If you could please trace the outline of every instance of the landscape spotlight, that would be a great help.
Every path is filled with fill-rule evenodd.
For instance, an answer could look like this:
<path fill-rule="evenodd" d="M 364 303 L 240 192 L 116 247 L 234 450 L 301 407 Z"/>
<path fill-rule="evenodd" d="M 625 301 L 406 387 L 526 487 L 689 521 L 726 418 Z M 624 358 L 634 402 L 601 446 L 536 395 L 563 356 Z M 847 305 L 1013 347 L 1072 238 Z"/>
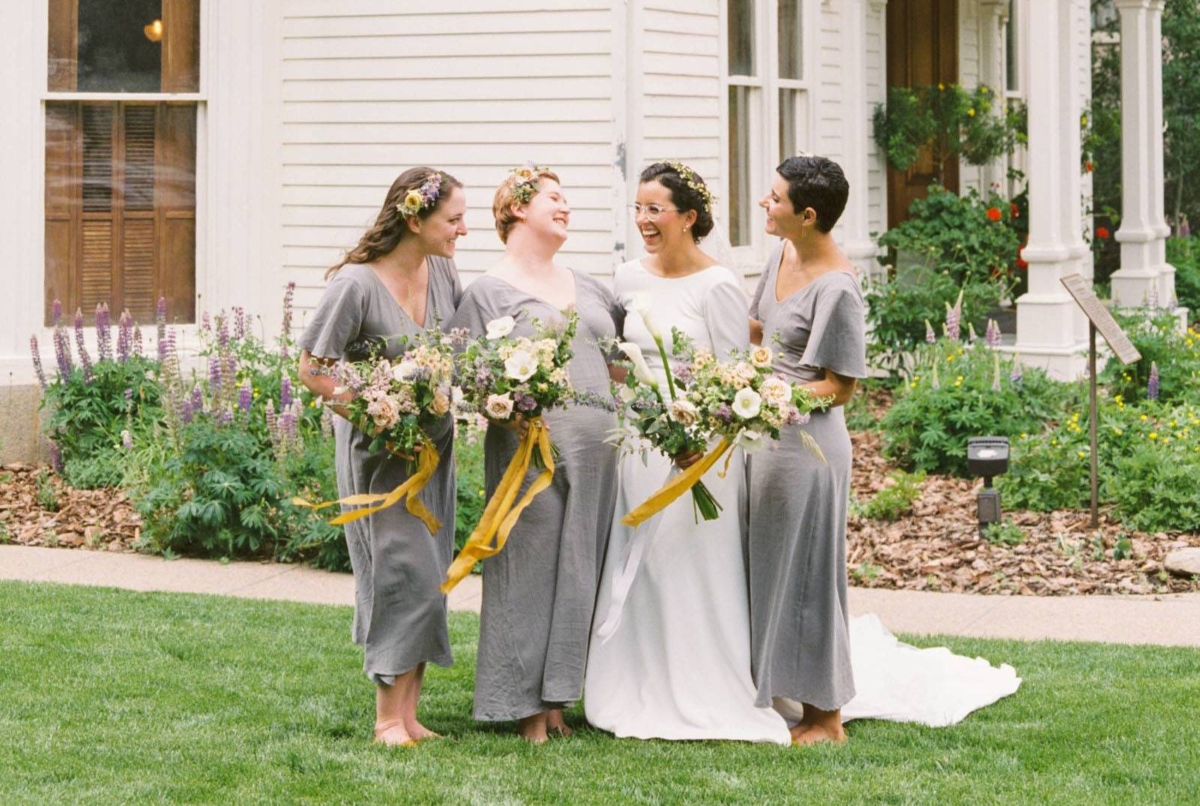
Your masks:
<path fill-rule="evenodd" d="M 980 535 L 988 524 L 1000 522 L 1002 518 L 1000 496 L 999 491 L 992 486 L 992 479 L 1008 470 L 1009 442 L 1006 437 L 976 437 L 968 439 L 968 470 L 974 476 L 981 476 L 984 480 L 984 485 L 977 495 L 977 507 Z"/>

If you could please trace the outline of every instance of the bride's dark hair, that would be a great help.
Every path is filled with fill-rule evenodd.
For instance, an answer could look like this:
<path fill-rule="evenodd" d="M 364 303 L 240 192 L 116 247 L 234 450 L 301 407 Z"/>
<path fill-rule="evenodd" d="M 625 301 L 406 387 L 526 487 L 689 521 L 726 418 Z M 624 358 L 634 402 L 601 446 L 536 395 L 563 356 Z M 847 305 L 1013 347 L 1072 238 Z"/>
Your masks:
<path fill-rule="evenodd" d="M 449 174 L 429 167 L 420 166 L 408 169 L 399 175 L 390 187 L 375 222 L 361 237 L 357 245 L 346 253 L 340 262 L 329 269 L 324 276 L 327 281 L 345 265 L 369 263 L 393 251 L 409 231 L 406 217 L 399 212 L 399 206 L 410 191 L 417 190 L 436 173 L 441 178 L 435 202 L 418 210 L 415 215 L 420 218 L 428 218 L 446 199 L 454 188 L 462 188 L 461 183 Z"/>
<path fill-rule="evenodd" d="M 693 240 L 698 242 L 712 231 L 714 222 L 710 207 L 711 194 L 707 192 L 707 185 L 701 177 L 689 168 L 678 163 L 668 162 L 657 162 L 644 169 L 640 176 L 640 183 L 656 181 L 671 193 L 672 202 L 680 212 L 694 211 L 698 215 L 691 229 Z"/>

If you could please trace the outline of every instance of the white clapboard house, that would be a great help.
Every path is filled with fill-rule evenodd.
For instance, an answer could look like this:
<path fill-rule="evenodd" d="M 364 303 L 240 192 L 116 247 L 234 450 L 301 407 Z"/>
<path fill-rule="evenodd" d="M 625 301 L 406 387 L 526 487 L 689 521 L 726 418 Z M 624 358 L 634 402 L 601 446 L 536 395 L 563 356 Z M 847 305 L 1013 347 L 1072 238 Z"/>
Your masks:
<path fill-rule="evenodd" d="M 878 250 L 871 236 L 896 220 L 930 176 L 889 172 L 870 138 L 870 115 L 891 84 L 984 83 L 1029 104 L 1030 146 L 1019 158 L 1032 183 L 1031 291 L 1019 301 L 1018 346 L 1023 357 L 1069 377 L 1080 369 L 1084 324 L 1056 278 L 1090 268 L 1081 202 L 1088 189 L 1079 169 L 1080 114 L 1090 95 L 1089 53 L 1092 19 L 1084 0 L 0 0 L 0 242 L 4 249 L 0 303 L 0 450 L 6 458 L 33 453 L 37 391 L 29 359 L 29 336 L 36 334 L 48 353 L 52 301 L 89 313 L 102 301 L 149 324 L 160 296 L 186 342 L 201 314 L 239 305 L 278 325 L 283 287 L 295 280 L 301 318 L 321 294 L 323 272 L 372 220 L 391 180 L 404 168 L 421 163 L 449 170 L 468 187 L 470 234 L 460 246 L 458 264 L 468 280 L 500 253 L 490 216 L 491 193 L 510 167 L 532 160 L 559 170 L 575 211 L 565 261 L 600 276 L 640 250 L 628 208 L 641 167 L 659 158 L 683 159 L 716 186 L 720 218 L 746 267 L 760 267 L 770 247 L 756 203 L 781 158 L 803 149 L 841 162 L 852 184 L 851 202 L 836 235 L 851 258 L 870 271 Z M 1168 300 L 1173 276 L 1164 263 L 1160 22 L 1163 0 L 1113 0 L 1122 22 L 1126 117 L 1123 269 L 1113 288 L 1139 302 L 1153 285 Z M 1005 181 L 1007 164 L 952 171 L 958 190 Z"/>

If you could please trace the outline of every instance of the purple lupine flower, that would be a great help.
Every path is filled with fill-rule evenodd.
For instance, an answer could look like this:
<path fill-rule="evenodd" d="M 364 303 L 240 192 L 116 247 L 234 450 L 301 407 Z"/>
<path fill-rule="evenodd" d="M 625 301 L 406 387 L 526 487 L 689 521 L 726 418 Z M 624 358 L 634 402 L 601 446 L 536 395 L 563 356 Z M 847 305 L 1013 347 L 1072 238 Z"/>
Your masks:
<path fill-rule="evenodd" d="M 208 311 L 204 311 L 202 315 L 201 328 L 201 332 L 206 335 L 212 332 L 212 325 L 210 313 Z"/>
<path fill-rule="evenodd" d="M 231 383 L 236 381 L 238 370 L 238 360 L 236 354 L 230 353 L 223 357 L 222 362 L 222 375 L 224 379 L 228 379 Z"/>
<path fill-rule="evenodd" d="M 990 348 L 995 349 L 1001 346 L 1002 335 L 998 324 L 994 319 L 989 319 L 986 334 L 986 343 Z"/>
<path fill-rule="evenodd" d="M 129 450 L 133 448 L 133 443 L 132 436 L 129 430 L 125 429 L 121 433 L 122 444 L 125 449 Z"/>
<path fill-rule="evenodd" d="M 216 356 L 211 356 L 209 362 L 209 370 L 208 381 L 211 395 L 215 397 L 219 394 L 222 384 L 222 371 L 220 359 Z"/>
<path fill-rule="evenodd" d="M 180 420 L 182 424 L 187 424 L 191 423 L 197 409 L 192 398 L 185 398 L 180 405 Z"/>
<path fill-rule="evenodd" d="M 126 411 L 131 411 L 134 394 L 134 390 L 131 388 L 126 388 L 124 391 L 124 398 Z"/>
<path fill-rule="evenodd" d="M 250 380 L 246 379 L 239 388 L 238 403 L 238 407 L 242 412 L 247 413 L 250 411 L 252 403 L 252 390 Z"/>
<path fill-rule="evenodd" d="M 1147 398 L 1151 400 L 1158 400 L 1160 392 L 1160 380 L 1159 373 L 1156 362 L 1152 362 L 1147 387 Z"/>
<path fill-rule="evenodd" d="M 164 296 L 160 296 L 156 306 L 156 323 L 165 325 L 167 320 L 167 302 Z"/>
<path fill-rule="evenodd" d="M 228 425 L 232 423 L 234 419 L 234 411 L 230 408 L 224 408 L 216 414 L 216 419 L 219 425 Z"/>
<path fill-rule="evenodd" d="M 61 323 L 63 314 L 63 309 L 61 301 L 58 299 L 54 299 L 52 306 L 52 324 L 57 327 Z"/>
<path fill-rule="evenodd" d="M 289 374 L 284 374 L 281 379 L 280 398 L 280 405 L 281 409 L 287 409 L 291 404 L 293 400 L 293 389 Z"/>
<path fill-rule="evenodd" d="M 77 308 L 74 319 L 74 328 L 81 366 L 83 370 L 85 384 L 90 384 L 93 378 L 92 362 L 86 347 L 82 310 Z"/>
<path fill-rule="evenodd" d="M 56 472 L 61 472 L 63 468 L 63 464 L 60 450 L 57 444 L 53 441 L 49 441 L 48 446 L 49 446 L 50 462 L 52 469 Z"/>
<path fill-rule="evenodd" d="M 517 410 L 521 412 L 529 412 L 536 408 L 537 404 L 536 400 L 533 397 L 525 395 L 520 395 L 517 397 L 516 406 Z"/>
<path fill-rule="evenodd" d="M 294 309 L 294 295 L 296 284 L 294 281 L 290 281 L 286 287 L 283 303 L 283 311 L 282 336 L 284 340 L 288 339 L 291 331 Z"/>
<path fill-rule="evenodd" d="M 139 358 L 145 357 L 144 356 L 143 340 L 141 330 L 135 323 L 132 329 L 133 355 Z"/>
<path fill-rule="evenodd" d="M 128 361 L 130 357 L 132 349 L 132 337 L 133 321 L 129 311 L 125 308 L 120 316 L 118 326 L 117 357 L 119 362 L 124 363 Z"/>
<path fill-rule="evenodd" d="M 47 380 L 45 376 L 40 354 L 39 344 L 36 335 L 31 336 L 30 343 L 33 363 L 40 387 L 44 390 L 47 386 Z"/>
<path fill-rule="evenodd" d="M 946 303 L 945 332 L 947 338 L 956 342 L 960 340 L 961 313 L 961 300 L 953 307 Z"/>
<path fill-rule="evenodd" d="M 69 341 L 66 331 L 59 325 L 55 329 L 53 338 L 57 365 L 60 379 L 65 381 L 71 376 L 73 365 Z"/>
<path fill-rule="evenodd" d="M 203 393 L 199 385 L 192 387 L 190 398 L 190 402 L 194 411 L 203 411 Z"/>
<path fill-rule="evenodd" d="M 233 339 L 239 341 L 244 340 L 246 335 L 246 328 L 245 315 L 243 309 L 239 306 L 232 307 L 232 313 L 234 325 Z"/>
<path fill-rule="evenodd" d="M 928 344 L 932 344 L 936 343 L 936 334 L 931 324 L 927 318 L 925 321 L 926 326 L 925 341 Z"/>
<path fill-rule="evenodd" d="M 111 324 L 110 312 L 107 303 L 99 303 L 96 310 L 95 321 L 98 352 L 98 360 L 105 361 L 112 359 Z"/>
<path fill-rule="evenodd" d="M 1023 382 L 1023 372 L 1019 354 L 1016 354 L 1014 361 L 1014 365 L 1009 377 L 1010 384 L 1011 383 L 1019 388 Z"/>
<path fill-rule="evenodd" d="M 229 347 L 230 335 L 228 324 L 228 316 L 223 312 L 216 316 L 217 340 L 218 345 L 221 350 L 225 350 Z"/>
<path fill-rule="evenodd" d="M 731 407 L 725 403 L 721 403 L 714 411 L 715 416 L 722 421 L 727 423 L 732 421 L 733 413 Z"/>

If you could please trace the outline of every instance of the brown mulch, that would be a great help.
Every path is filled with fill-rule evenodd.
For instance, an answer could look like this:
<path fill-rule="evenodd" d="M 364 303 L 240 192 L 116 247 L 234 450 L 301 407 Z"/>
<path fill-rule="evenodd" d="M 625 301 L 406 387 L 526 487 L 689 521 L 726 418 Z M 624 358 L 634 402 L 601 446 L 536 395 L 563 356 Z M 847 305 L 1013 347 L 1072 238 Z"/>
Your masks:
<path fill-rule="evenodd" d="M 120 490 L 79 490 L 69 487 L 48 468 L 16 463 L 0 467 L 0 541 L 36 546 L 122 551 L 132 550 L 141 533 L 141 519 Z"/>
<path fill-rule="evenodd" d="M 1150 534 L 1126 531 L 1102 510 L 1099 529 L 1091 530 L 1089 513 L 1077 511 L 1038 513 L 1020 511 L 1003 513 L 1026 532 L 1026 538 L 1016 546 L 994 545 L 979 537 L 975 495 L 982 482 L 932 475 L 922 483 L 922 492 L 910 515 L 894 522 L 873 521 L 852 513 L 848 531 L 848 561 L 851 583 L 861 587 L 1016 595 L 1140 594 L 1194 591 L 1200 587 L 1190 580 L 1169 576 L 1162 567 L 1165 554 L 1177 548 L 1200 545 L 1200 535 L 1181 533 Z M 883 457 L 878 432 L 851 432 L 854 449 L 852 488 L 857 501 L 864 503 L 886 484 L 886 475 L 897 468 Z M 1131 559 L 1114 560 L 1112 548 L 1123 533 L 1133 546 Z"/>

